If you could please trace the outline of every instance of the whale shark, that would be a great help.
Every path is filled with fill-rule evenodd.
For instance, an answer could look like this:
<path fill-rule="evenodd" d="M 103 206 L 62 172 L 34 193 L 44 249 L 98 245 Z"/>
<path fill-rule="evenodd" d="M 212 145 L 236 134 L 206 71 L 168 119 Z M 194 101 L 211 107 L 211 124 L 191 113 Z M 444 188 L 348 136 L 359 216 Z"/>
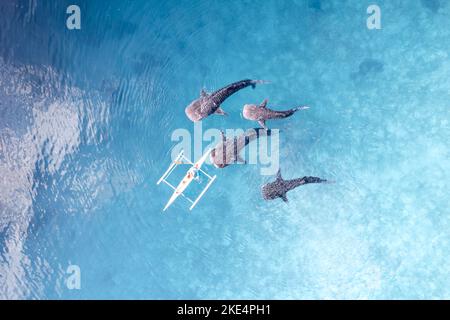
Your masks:
<path fill-rule="evenodd" d="M 239 154 L 242 149 L 252 141 L 257 139 L 262 136 L 270 136 L 272 131 L 259 128 L 254 129 L 250 129 L 238 136 L 230 138 L 227 137 L 226 138 L 222 130 L 222 141 L 216 145 L 210 154 L 210 159 L 212 164 L 217 168 L 223 168 L 231 164 L 239 162 L 242 163 L 247 163 Z"/>
<path fill-rule="evenodd" d="M 266 98 L 259 106 L 252 104 L 248 104 L 244 105 L 243 112 L 243 117 L 248 120 L 252 120 L 258 122 L 263 129 L 268 129 L 265 122 L 271 119 L 280 119 L 289 117 L 293 115 L 296 111 L 301 110 L 308 109 L 308 106 L 301 106 L 284 111 L 278 111 L 272 110 L 267 107 L 268 100 Z"/>
<path fill-rule="evenodd" d="M 191 121 L 195 122 L 200 121 L 205 118 L 212 114 L 227 115 L 221 107 L 221 104 L 229 97 L 238 91 L 247 87 L 250 86 L 254 89 L 257 84 L 267 83 L 267 81 L 261 80 L 254 80 L 246 79 L 228 85 L 212 93 L 207 93 L 203 88 L 200 93 L 200 97 L 192 102 L 185 110 L 186 115 Z"/>
<path fill-rule="evenodd" d="M 302 185 L 313 183 L 330 183 L 326 180 L 317 177 L 307 176 L 300 178 L 289 180 L 285 180 L 282 178 L 280 168 L 277 173 L 276 181 L 263 185 L 261 189 L 264 200 L 273 200 L 279 198 L 281 198 L 284 202 L 288 202 L 287 193 L 288 192 Z"/>

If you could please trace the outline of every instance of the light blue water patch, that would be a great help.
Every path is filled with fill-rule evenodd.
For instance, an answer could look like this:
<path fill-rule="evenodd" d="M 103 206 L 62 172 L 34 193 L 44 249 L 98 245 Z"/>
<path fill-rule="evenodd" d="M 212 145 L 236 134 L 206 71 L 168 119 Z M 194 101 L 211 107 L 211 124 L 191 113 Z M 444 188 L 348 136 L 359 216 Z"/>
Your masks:
<path fill-rule="evenodd" d="M 381 8 L 382 30 L 368 30 L 366 25 L 368 1 L 198 1 L 183 2 L 171 1 L 78 1 L 82 13 L 81 30 L 68 30 L 65 26 L 69 1 L 9 1 L 0 3 L 0 264 L 0 298 L 154 298 L 187 298 L 380 299 L 449 298 L 449 195 L 450 7 L 446 1 L 376 1 Z M 212 116 L 203 121 L 203 129 L 250 128 L 257 126 L 241 117 L 242 105 L 269 99 L 269 106 L 281 109 L 307 104 L 312 108 L 296 113 L 292 118 L 267 122 L 271 128 L 280 128 L 280 165 L 284 179 L 314 175 L 336 181 L 328 185 L 306 185 L 288 193 L 289 203 L 278 200 L 265 203 L 260 193 L 261 185 L 275 178 L 261 175 L 260 166 L 236 165 L 220 170 L 206 165 L 207 170 L 219 178 L 192 213 L 185 199 L 179 199 L 164 215 L 161 211 L 172 192 L 155 184 L 170 162 L 171 134 L 177 128 L 195 129 L 184 113 L 185 106 L 198 97 L 201 87 L 212 91 L 234 81 L 248 78 L 271 80 L 270 84 L 244 89 L 222 104 L 229 117 Z M 66 286 L 68 265 L 81 267 L 81 290 L 71 290 Z"/>

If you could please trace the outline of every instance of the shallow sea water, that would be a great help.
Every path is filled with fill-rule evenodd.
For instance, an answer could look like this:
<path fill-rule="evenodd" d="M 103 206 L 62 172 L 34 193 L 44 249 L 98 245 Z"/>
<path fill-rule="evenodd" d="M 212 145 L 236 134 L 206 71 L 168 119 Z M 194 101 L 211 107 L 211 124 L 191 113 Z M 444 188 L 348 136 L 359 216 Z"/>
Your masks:
<path fill-rule="evenodd" d="M 73 1 L 46 1 L 1 1 L 0 13 L 0 298 L 35 298 L 270 299 L 381 299 L 450 298 L 450 267 L 447 262 L 450 250 L 449 171 L 450 43 L 450 4 L 443 0 L 413 0 L 377 1 L 382 13 L 382 30 L 367 30 L 367 8 L 373 1 L 312 0 L 282 1 L 76 1 L 81 9 L 81 30 L 66 29 L 66 9 Z M 312 175 L 337 181 L 331 185 L 309 185 L 290 192 L 288 205 L 281 201 L 263 202 L 259 187 L 274 178 L 260 175 L 259 166 L 234 166 L 221 170 L 208 166 L 208 171 L 218 175 L 218 180 L 192 213 L 182 198 L 164 214 L 160 213 L 171 192 L 154 184 L 169 164 L 172 132 L 178 128 L 194 129 L 184 114 L 184 107 L 197 97 L 202 86 L 211 91 L 229 83 L 246 78 L 271 80 L 269 84 L 241 91 L 222 104 L 229 117 L 212 116 L 203 122 L 203 129 L 255 127 L 240 116 L 242 106 L 269 98 L 270 104 L 281 108 L 307 104 L 312 107 L 280 122 L 268 122 L 272 128 L 280 128 L 280 165 L 284 179 Z M 81 272 L 81 290 L 69 290 L 66 285 L 68 265 L 79 265 Z"/>

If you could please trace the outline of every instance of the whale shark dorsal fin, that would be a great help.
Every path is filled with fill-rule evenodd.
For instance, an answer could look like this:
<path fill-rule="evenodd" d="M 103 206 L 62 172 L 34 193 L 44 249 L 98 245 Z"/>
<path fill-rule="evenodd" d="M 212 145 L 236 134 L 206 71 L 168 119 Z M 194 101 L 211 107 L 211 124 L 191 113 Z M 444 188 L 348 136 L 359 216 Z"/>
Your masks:
<path fill-rule="evenodd" d="M 200 97 L 203 97 L 201 98 L 205 97 L 209 96 L 209 95 L 204 88 L 202 89 L 201 89 L 200 93 Z"/>
<path fill-rule="evenodd" d="M 268 101 L 268 99 L 265 99 L 260 105 L 259 107 L 262 108 L 266 108 Z"/>
<path fill-rule="evenodd" d="M 286 193 L 285 193 L 281 195 L 281 197 L 284 202 L 288 202 L 288 199 Z"/>
<path fill-rule="evenodd" d="M 283 181 L 283 179 L 281 175 L 281 169 L 278 169 L 277 173 L 277 177 L 276 180 L 279 181 Z"/>

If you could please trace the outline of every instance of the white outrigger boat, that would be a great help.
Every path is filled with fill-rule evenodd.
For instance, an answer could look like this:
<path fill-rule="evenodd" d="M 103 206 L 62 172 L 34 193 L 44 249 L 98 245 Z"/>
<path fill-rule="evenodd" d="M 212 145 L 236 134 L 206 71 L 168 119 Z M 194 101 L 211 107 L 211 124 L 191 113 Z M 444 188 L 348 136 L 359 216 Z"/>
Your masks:
<path fill-rule="evenodd" d="M 192 210 L 203 196 L 208 189 L 214 181 L 217 175 L 211 176 L 203 170 L 202 171 L 201 167 L 211 152 L 210 148 L 200 159 L 193 163 L 188 159 L 184 155 L 184 151 L 181 151 L 160 179 L 158 180 L 157 185 L 163 182 L 173 189 L 174 192 L 169 200 L 163 210 L 164 211 L 181 195 L 191 203 L 190 210 Z M 203 173 L 209 180 L 207 184 L 196 199 L 192 200 L 183 193 L 192 181 L 198 178 L 198 172 Z M 176 188 L 170 183 L 166 180 L 178 165 L 184 163 L 191 164 L 191 167 Z"/>

